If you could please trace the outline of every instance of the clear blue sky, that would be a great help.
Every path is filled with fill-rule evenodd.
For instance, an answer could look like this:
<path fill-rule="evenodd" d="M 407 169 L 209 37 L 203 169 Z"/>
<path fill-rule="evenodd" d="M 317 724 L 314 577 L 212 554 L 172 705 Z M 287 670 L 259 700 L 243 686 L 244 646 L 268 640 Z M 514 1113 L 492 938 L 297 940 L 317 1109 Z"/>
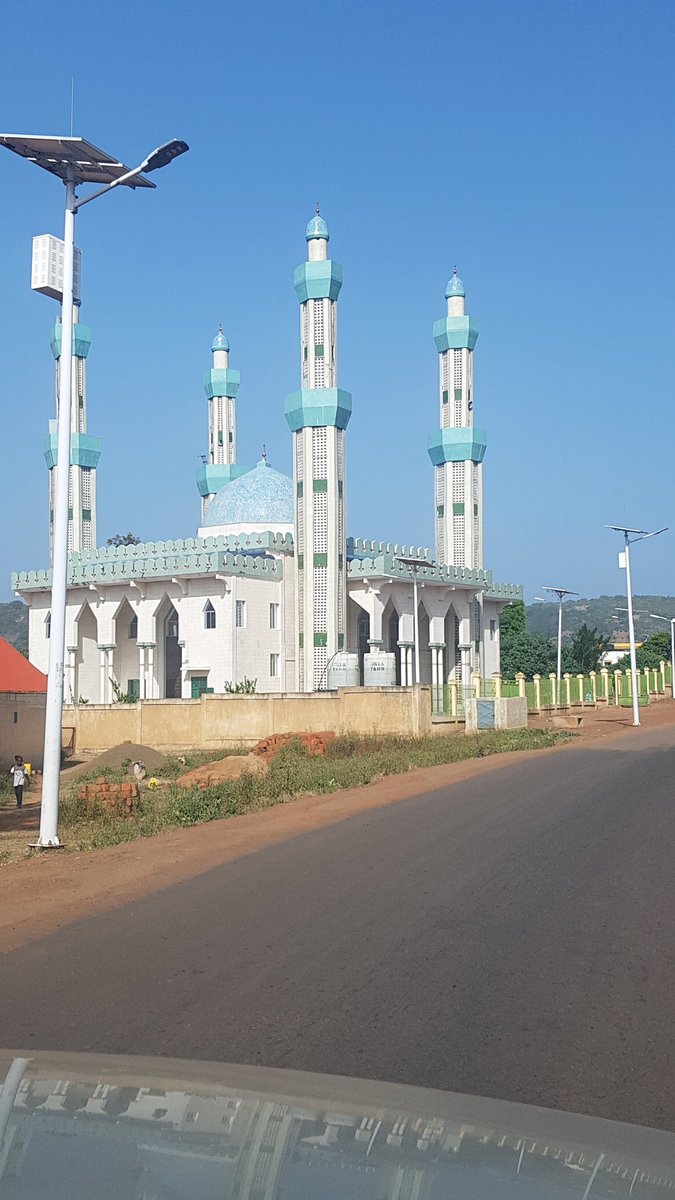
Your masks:
<path fill-rule="evenodd" d="M 489 432 L 485 469 L 486 564 L 500 579 L 524 583 L 528 598 L 544 584 L 562 584 L 587 595 L 621 590 L 617 537 L 603 529 L 603 522 L 675 526 L 673 379 L 675 308 L 673 241 L 674 170 L 672 144 L 674 6 L 665 2 L 510 0 L 467 2 L 214 3 L 138 2 L 92 5 L 26 0 L 4 12 L 0 110 L 6 132 L 69 133 L 70 79 L 75 76 L 75 131 L 133 165 L 157 144 L 177 135 L 190 142 L 191 153 L 155 176 L 157 191 L 116 193 L 81 211 L 76 236 L 85 256 L 82 319 L 91 325 L 89 429 L 104 439 L 99 472 L 99 540 L 129 528 L 146 539 L 193 536 L 200 516 L 195 474 L 206 445 L 206 404 L 201 383 L 219 321 L 231 339 L 231 364 L 240 370 L 239 459 L 253 463 L 265 440 L 272 465 L 291 473 L 291 444 L 282 399 L 299 384 L 298 320 L 292 269 L 305 255 L 304 228 L 318 198 L 331 231 L 331 253 L 345 268 L 340 310 L 340 384 L 354 394 L 348 436 L 348 529 L 353 534 L 432 545 L 434 501 L 426 441 L 438 423 L 437 358 L 430 327 L 445 312 L 444 283 L 457 262 L 480 333 L 476 353 L 476 423 Z M 30 240 L 38 232 L 62 233 L 62 186 L 45 173 L 0 150 L 1 197 L 0 384 L 4 454 L 0 540 L 0 598 L 9 598 L 9 572 L 47 564 L 47 477 L 41 445 L 53 410 L 53 364 L 48 340 L 57 305 L 30 290 Z M 635 550 L 635 591 L 673 593 L 673 532 Z"/>

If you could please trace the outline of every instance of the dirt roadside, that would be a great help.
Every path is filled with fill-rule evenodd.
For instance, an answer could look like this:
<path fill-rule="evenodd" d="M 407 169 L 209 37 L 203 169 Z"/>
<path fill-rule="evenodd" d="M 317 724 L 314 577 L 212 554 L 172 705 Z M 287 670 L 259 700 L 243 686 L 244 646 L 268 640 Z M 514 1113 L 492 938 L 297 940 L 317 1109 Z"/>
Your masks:
<path fill-rule="evenodd" d="M 95 851 L 68 853 L 46 851 L 32 859 L 0 868 L 0 953 L 47 935 L 75 920 L 111 909 L 287 839 L 408 798 L 489 773 L 528 758 L 552 754 L 564 754 L 571 745 L 605 746 L 607 739 L 623 741 L 632 735 L 631 715 L 619 709 L 593 713 L 573 741 L 548 750 L 513 752 L 421 769 L 387 777 L 365 786 L 322 796 L 306 796 L 257 813 L 248 814 Z M 675 702 L 663 701 L 642 713 L 643 727 L 648 730 L 675 725 Z"/>

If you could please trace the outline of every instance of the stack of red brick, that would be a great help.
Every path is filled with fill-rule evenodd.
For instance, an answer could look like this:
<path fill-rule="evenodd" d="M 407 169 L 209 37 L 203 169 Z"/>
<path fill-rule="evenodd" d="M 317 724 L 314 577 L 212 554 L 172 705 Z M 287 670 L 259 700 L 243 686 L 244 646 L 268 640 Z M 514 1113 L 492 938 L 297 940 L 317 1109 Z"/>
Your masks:
<path fill-rule="evenodd" d="M 137 808 L 139 799 L 139 787 L 137 782 L 112 783 L 103 776 L 93 783 L 81 785 L 79 796 L 81 800 L 92 802 L 92 806 L 101 806 L 121 817 L 132 817 Z"/>
<path fill-rule="evenodd" d="M 272 735 L 259 741 L 252 749 L 252 753 L 268 761 L 272 760 L 281 748 L 296 740 L 300 741 L 306 748 L 309 754 L 320 756 L 325 754 L 327 746 L 335 740 L 336 734 L 330 731 L 313 733 L 288 733 Z"/>

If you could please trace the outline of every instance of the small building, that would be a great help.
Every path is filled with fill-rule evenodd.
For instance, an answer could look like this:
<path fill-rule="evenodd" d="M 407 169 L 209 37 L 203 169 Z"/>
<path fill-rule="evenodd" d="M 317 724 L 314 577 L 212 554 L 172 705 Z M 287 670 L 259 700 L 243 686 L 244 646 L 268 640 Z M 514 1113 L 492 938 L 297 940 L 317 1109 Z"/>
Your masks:
<path fill-rule="evenodd" d="M 43 748 L 47 678 L 7 641 L 0 637 L 0 768 L 8 770 L 15 754 L 20 754 L 35 767 L 41 768 Z"/>

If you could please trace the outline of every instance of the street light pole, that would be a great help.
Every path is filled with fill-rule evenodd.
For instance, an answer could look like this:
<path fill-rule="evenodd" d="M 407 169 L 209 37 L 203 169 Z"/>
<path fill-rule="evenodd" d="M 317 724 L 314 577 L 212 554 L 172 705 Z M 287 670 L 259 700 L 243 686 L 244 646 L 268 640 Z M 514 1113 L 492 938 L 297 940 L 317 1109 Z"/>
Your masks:
<path fill-rule="evenodd" d="M 563 620 L 563 603 L 565 596 L 579 595 L 579 593 L 567 589 L 543 585 L 543 589 L 557 595 L 558 599 L 558 627 L 557 650 L 557 703 L 561 704 L 562 659 L 562 642 Z"/>
<path fill-rule="evenodd" d="M 632 594 L 632 587 L 630 563 L 630 542 L 627 531 L 624 531 L 625 559 L 627 597 L 629 632 L 630 654 L 632 685 L 633 717 L 633 726 L 640 726 L 639 711 L 639 697 L 637 693 L 637 670 L 635 633 Z"/>
<path fill-rule="evenodd" d="M 640 727 L 635 634 L 634 623 L 630 558 L 630 545 L 635 542 L 656 536 L 666 531 L 668 527 L 664 527 L 655 531 L 647 531 L 626 527 L 621 527 L 608 525 L 606 527 L 622 534 L 624 539 L 623 564 L 620 557 L 620 564 L 626 571 L 627 609 L 628 614 L 632 691 L 633 727 Z M 637 535 L 631 538 L 631 534 Z"/>
<path fill-rule="evenodd" d="M 57 454 L 53 525 L 53 547 L 50 638 L 43 760 L 42 798 L 38 847 L 59 847 L 58 827 L 61 757 L 61 737 L 64 683 L 65 631 L 67 603 L 69 496 L 71 443 L 74 239 L 74 218 L 78 208 L 119 186 L 154 188 L 154 184 L 142 175 L 167 165 L 190 148 L 177 138 L 157 148 L 132 170 L 82 138 L 0 134 L 0 145 L 59 177 L 66 186 L 62 296 L 61 345 L 57 413 Z M 103 184 L 95 192 L 78 200 L 75 188 L 85 183 Z"/>
<path fill-rule="evenodd" d="M 670 623 L 671 629 L 671 697 L 675 700 L 675 618 L 668 618 L 661 615 L 651 613 L 650 616 L 654 619 L 666 621 Z"/>
<path fill-rule="evenodd" d="M 413 629 L 414 643 L 415 683 L 420 684 L 420 659 L 419 636 L 418 591 L 418 570 L 420 566 L 431 567 L 436 566 L 435 562 L 425 560 L 421 562 L 417 559 L 400 555 L 395 555 L 393 560 L 409 567 L 413 585 Z"/>
<path fill-rule="evenodd" d="M 57 460 L 54 505 L 52 581 L 50 638 L 43 760 L 43 780 L 39 838 L 40 846 L 58 846 L 58 810 L 62 744 L 62 721 L 64 686 L 65 632 L 67 591 L 70 455 L 72 387 L 73 294 L 75 183 L 69 171 L 65 183 L 64 255 L 61 324 L 61 348 L 57 405 Z"/>

